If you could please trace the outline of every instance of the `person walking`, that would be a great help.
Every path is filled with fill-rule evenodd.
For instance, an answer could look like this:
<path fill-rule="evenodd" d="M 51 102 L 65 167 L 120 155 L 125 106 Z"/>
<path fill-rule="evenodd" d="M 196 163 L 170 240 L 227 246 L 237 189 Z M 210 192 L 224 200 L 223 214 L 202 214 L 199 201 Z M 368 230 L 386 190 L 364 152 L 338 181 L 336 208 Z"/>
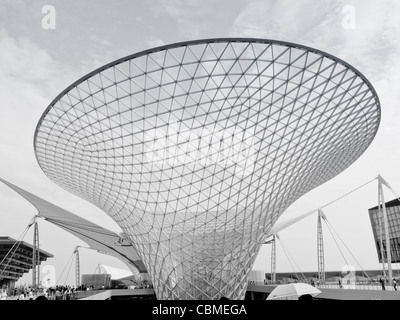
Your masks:
<path fill-rule="evenodd" d="M 393 286 L 395 291 L 397 291 L 397 283 L 395 279 L 393 279 Z"/>
<path fill-rule="evenodd" d="M 381 284 L 382 288 L 382 290 L 385 290 L 385 283 L 383 279 L 384 278 L 380 278 L 380 280 L 379 280 Z"/>

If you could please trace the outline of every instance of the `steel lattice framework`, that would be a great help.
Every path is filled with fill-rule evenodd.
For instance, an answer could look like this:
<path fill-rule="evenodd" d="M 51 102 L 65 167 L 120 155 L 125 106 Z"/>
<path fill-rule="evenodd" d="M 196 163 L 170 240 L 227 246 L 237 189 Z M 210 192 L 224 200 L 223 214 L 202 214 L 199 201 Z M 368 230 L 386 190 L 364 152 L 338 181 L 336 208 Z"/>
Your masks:
<path fill-rule="evenodd" d="M 244 299 L 249 272 L 266 235 L 283 211 L 299 197 L 343 171 L 363 153 L 373 140 L 380 122 L 380 105 L 375 90 L 364 76 L 345 62 L 323 52 L 291 43 L 256 39 L 210 39 L 173 44 L 137 53 L 109 64 L 87 75 L 63 91 L 47 108 L 37 126 L 34 142 L 36 157 L 43 171 L 55 182 L 69 191 L 93 203 L 110 215 L 130 238 L 147 267 L 159 299 L 217 299 L 223 296 L 233 299 Z"/>

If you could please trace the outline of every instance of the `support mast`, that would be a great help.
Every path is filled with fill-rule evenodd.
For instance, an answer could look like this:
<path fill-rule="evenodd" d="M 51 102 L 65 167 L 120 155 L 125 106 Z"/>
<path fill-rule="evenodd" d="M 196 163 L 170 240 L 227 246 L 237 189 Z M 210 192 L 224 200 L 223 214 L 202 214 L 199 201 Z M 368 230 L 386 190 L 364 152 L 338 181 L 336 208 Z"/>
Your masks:
<path fill-rule="evenodd" d="M 34 234 L 33 245 L 32 266 L 32 274 L 33 272 L 32 279 L 32 286 L 35 290 L 39 288 L 40 280 L 40 261 L 39 240 L 39 232 L 37 219 L 35 216 L 34 221 Z"/>
<path fill-rule="evenodd" d="M 325 283 L 325 272 L 324 253 L 323 235 L 322 224 L 322 219 L 326 220 L 326 218 L 322 210 L 318 210 L 318 214 L 317 233 L 317 246 L 318 266 L 318 278 L 321 284 Z"/>
<path fill-rule="evenodd" d="M 276 283 L 276 235 L 271 236 L 273 237 L 271 242 L 272 246 L 271 251 L 271 281 L 272 283 Z"/>
<path fill-rule="evenodd" d="M 391 255 L 391 248 L 390 244 L 389 231 L 387 214 L 386 207 L 383 190 L 382 186 L 383 182 L 385 185 L 386 183 L 380 175 L 378 177 L 378 188 L 379 192 L 378 199 L 382 202 L 383 224 L 384 222 L 385 243 L 386 253 L 388 272 L 388 285 L 392 285 L 392 276 Z M 384 256 L 382 256 L 382 261 L 384 265 Z"/>
<path fill-rule="evenodd" d="M 78 251 L 79 246 L 77 246 L 74 251 L 75 257 L 75 265 L 76 263 L 75 269 L 76 283 L 76 287 L 77 289 L 80 285 L 80 266 L 79 253 L 79 249 Z"/>

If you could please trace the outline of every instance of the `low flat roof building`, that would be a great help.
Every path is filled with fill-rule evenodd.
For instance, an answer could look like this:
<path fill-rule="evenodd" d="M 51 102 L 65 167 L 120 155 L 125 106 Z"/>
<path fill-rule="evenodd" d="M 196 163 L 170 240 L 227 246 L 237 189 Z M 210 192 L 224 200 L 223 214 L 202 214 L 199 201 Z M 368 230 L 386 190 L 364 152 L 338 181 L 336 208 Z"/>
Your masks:
<path fill-rule="evenodd" d="M 27 243 L 21 240 L 18 246 L 17 242 L 19 241 L 7 236 L 0 236 L 0 289 L 4 286 L 13 287 L 15 284 L 23 275 L 31 270 L 33 265 L 33 245 Z M 40 263 L 47 260 L 49 258 L 53 258 L 53 255 L 43 250 L 39 249 L 39 255 Z"/>

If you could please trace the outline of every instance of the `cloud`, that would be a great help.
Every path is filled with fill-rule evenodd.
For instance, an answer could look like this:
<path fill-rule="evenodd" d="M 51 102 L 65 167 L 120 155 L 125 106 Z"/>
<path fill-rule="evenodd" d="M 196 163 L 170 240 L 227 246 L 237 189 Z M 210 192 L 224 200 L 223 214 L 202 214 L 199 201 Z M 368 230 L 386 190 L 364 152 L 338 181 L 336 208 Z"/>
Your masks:
<path fill-rule="evenodd" d="M 34 130 L 34 118 L 39 119 L 40 114 L 51 100 L 48 93 L 56 90 L 55 77 L 58 67 L 46 52 L 37 47 L 29 40 L 24 38 L 14 39 L 3 29 L 0 33 L 0 81 L 1 103 L 0 132 L 0 156 L 2 163 L 0 174 L 5 175 L 20 175 L 19 170 L 27 170 L 25 179 L 29 178 L 31 168 L 34 164 L 34 158 L 32 152 L 32 142 Z"/>
<path fill-rule="evenodd" d="M 176 29 L 181 35 L 190 39 L 199 38 L 203 32 L 207 29 L 209 22 L 207 18 L 211 19 L 211 15 L 208 15 L 211 9 L 211 5 L 212 1 L 208 0 L 203 1 L 187 0 L 189 1 L 181 0 L 162 0 L 157 2 L 156 6 L 151 7 L 156 16 L 169 16 L 176 24 Z"/>
<path fill-rule="evenodd" d="M 150 39 L 146 40 L 147 45 L 151 48 L 157 47 L 165 45 L 164 41 L 160 39 L 152 37 Z"/>
<path fill-rule="evenodd" d="M 22 37 L 14 38 L 8 35 L 7 31 L 3 29 L 0 33 L 0 94 L 1 98 L 0 137 L 0 157 L 1 161 L 0 176 L 11 182 L 38 193 L 41 196 L 50 201 L 55 200 L 55 204 L 62 206 L 67 205 L 65 209 L 78 212 L 82 210 L 76 204 L 81 200 L 70 200 L 76 198 L 50 182 L 40 169 L 35 158 L 33 147 L 33 139 L 36 126 L 42 114 L 51 101 L 74 80 L 78 78 L 80 68 L 73 69 L 66 65 L 62 65 L 54 59 L 43 49 L 30 40 Z M 94 211 L 89 209 L 85 212 L 90 214 Z M 68 197 L 70 201 L 65 201 Z"/>
<path fill-rule="evenodd" d="M 3 80 L 7 78 L 13 82 L 33 83 L 36 87 L 38 84 L 45 85 L 49 83 L 48 74 L 55 71 L 49 71 L 55 69 L 55 63 L 47 53 L 39 48 L 27 38 L 20 38 L 16 39 L 9 36 L 6 30 L 2 29 L 0 32 L 0 70 Z"/>
<path fill-rule="evenodd" d="M 231 35 L 247 37 L 263 37 L 269 39 L 277 39 L 285 41 L 293 41 L 298 40 L 300 35 L 303 40 L 312 41 L 313 37 L 317 34 L 319 29 L 327 25 L 335 24 L 332 17 L 337 14 L 338 9 L 335 1 L 327 0 L 323 1 L 301 0 L 295 2 L 286 0 L 274 1 L 264 1 L 259 0 L 255 1 L 251 1 L 239 16 L 235 20 L 232 26 Z M 336 24 L 340 23 L 339 18 Z"/>
<path fill-rule="evenodd" d="M 399 48 L 400 20 L 400 3 L 395 0 L 388 0 L 377 2 L 368 2 L 359 0 L 351 1 L 339 1 L 327 0 L 323 1 L 301 0 L 295 2 L 287 0 L 271 1 L 264 1 L 259 0 L 250 2 L 240 15 L 235 19 L 230 32 L 232 36 L 259 37 L 270 39 L 275 39 L 312 46 L 340 57 L 360 68 L 373 77 L 386 77 L 385 72 L 398 60 Z M 355 29 L 347 29 L 342 26 L 346 14 L 341 11 L 347 4 L 355 9 Z"/>
<path fill-rule="evenodd" d="M 277 39 L 307 45 L 330 53 L 351 64 L 369 79 L 377 91 L 382 103 L 382 124 L 377 139 L 382 135 L 381 147 L 386 147 L 388 137 L 398 131 L 398 119 L 400 115 L 400 108 L 396 107 L 400 98 L 400 92 L 397 88 L 400 78 L 400 2 L 395 0 L 386 0 L 378 2 L 368 2 L 360 0 L 346 1 L 337 1 L 327 0 L 323 1 L 301 0 L 295 2 L 286 0 L 274 1 L 260 1 L 256 0 L 249 3 L 243 12 L 236 17 L 231 29 L 231 35 L 249 37 L 261 37 L 269 39 Z M 355 29 L 348 29 L 343 27 L 343 22 L 346 17 L 346 13 L 341 10 L 346 6 L 350 6 L 354 9 Z"/>
<path fill-rule="evenodd" d="M 341 46 L 340 55 L 358 65 L 368 72 L 375 80 L 386 78 L 393 72 L 393 63 L 397 63 L 400 46 L 400 5 L 398 1 L 388 0 L 377 2 L 354 1 L 353 6 L 355 10 L 355 29 L 349 30 L 341 29 L 340 38 L 339 38 Z"/>

